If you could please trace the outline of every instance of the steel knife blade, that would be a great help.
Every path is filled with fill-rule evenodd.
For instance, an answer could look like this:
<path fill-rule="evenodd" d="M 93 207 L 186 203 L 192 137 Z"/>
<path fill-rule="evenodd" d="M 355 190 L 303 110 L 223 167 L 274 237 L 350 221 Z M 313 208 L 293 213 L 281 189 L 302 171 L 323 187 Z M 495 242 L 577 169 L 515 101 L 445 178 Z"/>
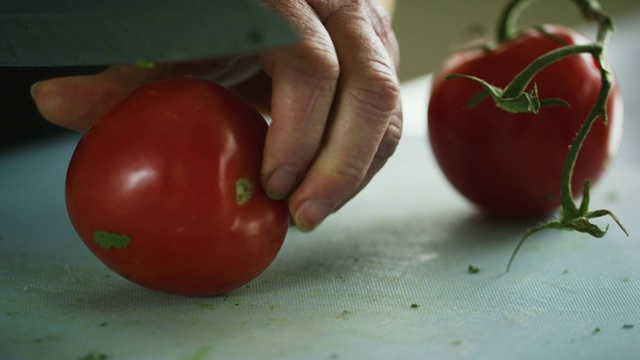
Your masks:
<path fill-rule="evenodd" d="M 172 61 L 184 61 L 251 52 L 295 42 L 298 38 L 297 32 L 284 20 L 255 0 L 194 0 L 176 1 L 160 0 L 156 1 L 130 0 L 2 0 L 0 7 L 0 66 L 67 66 Z"/>

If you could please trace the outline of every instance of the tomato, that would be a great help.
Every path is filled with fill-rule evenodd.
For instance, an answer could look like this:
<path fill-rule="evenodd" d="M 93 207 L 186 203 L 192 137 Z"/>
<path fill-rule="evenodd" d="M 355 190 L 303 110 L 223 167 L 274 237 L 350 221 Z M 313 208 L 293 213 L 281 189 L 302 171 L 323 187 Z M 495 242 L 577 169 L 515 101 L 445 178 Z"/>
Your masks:
<path fill-rule="evenodd" d="M 268 126 L 263 117 L 227 90 L 210 82 L 187 78 L 157 82 L 140 88 L 97 119 L 92 126 L 80 139 L 69 164 L 66 180 L 66 202 L 68 214 L 75 229 L 88 248 L 110 269 L 133 282 L 148 288 L 179 294 L 198 296 L 224 293 L 244 285 L 262 273 L 274 259 L 282 246 L 288 227 L 288 210 L 286 202 L 270 199 L 260 185 L 260 168 L 264 143 Z"/>
<path fill-rule="evenodd" d="M 428 110 L 428 138 L 436 160 L 449 182 L 465 197 L 485 211 L 499 215 L 518 216 L 542 216 L 556 210 L 560 204 L 561 173 L 571 144 L 575 135 L 595 103 L 601 86 L 600 67 L 590 54 L 573 55 L 547 66 L 535 76 L 528 90 L 536 84 L 541 99 L 559 98 L 568 102 L 570 106 L 543 107 L 538 114 L 521 113 L 515 114 L 500 110 L 488 97 L 474 107 L 468 107 L 468 102 L 482 90 L 482 85 L 465 78 L 444 79 L 454 73 L 476 76 L 502 89 L 523 69 L 536 58 L 564 45 L 590 43 L 587 38 L 571 29 L 559 26 L 545 26 L 547 34 L 533 29 L 491 51 L 476 47 L 454 53 L 446 59 L 434 78 Z M 618 150 L 622 129 L 622 100 L 615 82 L 608 101 L 608 123 L 596 120 L 581 150 L 575 166 L 572 181 L 573 196 L 581 194 L 585 179 L 590 178 L 593 184 L 598 180 Z"/>

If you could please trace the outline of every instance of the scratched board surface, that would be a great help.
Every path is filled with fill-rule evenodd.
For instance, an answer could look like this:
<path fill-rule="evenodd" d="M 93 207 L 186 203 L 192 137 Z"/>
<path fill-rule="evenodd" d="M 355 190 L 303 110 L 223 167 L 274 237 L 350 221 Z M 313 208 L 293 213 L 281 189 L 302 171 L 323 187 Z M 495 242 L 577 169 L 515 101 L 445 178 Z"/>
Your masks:
<path fill-rule="evenodd" d="M 397 153 L 366 190 L 312 234 L 303 234 L 291 229 L 279 257 L 263 275 L 241 289 L 220 297 L 187 298 L 146 290 L 115 276 L 92 256 L 76 236 L 66 216 L 63 193 L 64 174 L 78 136 L 65 136 L 0 153 L 0 359 L 297 359 L 446 358 L 463 359 L 564 358 L 637 358 L 640 350 L 640 226 L 636 204 L 640 203 L 640 137 L 638 93 L 640 50 L 638 19 L 621 20 L 609 56 L 617 71 L 625 98 L 626 125 L 620 156 L 593 192 L 592 205 L 614 209 L 629 230 L 629 239 L 613 226 L 603 240 L 576 233 L 550 231 L 537 235 L 523 247 L 510 273 L 504 274 L 506 263 L 517 241 L 531 222 L 500 222 L 484 217 L 450 188 L 435 165 L 426 140 L 424 124 L 429 77 L 420 78 L 403 85 L 406 131 Z"/>

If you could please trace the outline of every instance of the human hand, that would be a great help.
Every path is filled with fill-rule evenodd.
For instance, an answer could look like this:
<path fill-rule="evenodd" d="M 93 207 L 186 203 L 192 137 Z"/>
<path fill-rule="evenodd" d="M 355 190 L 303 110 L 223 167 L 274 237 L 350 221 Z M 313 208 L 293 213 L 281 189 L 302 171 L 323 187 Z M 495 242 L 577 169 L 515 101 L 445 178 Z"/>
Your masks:
<path fill-rule="evenodd" d="M 40 113 L 52 122 L 76 130 L 85 130 L 97 116 L 136 88 L 155 80 L 184 76 L 197 76 L 233 85 L 232 89 L 259 109 L 269 113 L 272 119 L 265 146 L 262 171 L 263 187 L 272 198 L 288 198 L 290 210 L 297 227 L 304 231 L 312 230 L 361 190 L 382 167 L 395 150 L 401 136 L 402 116 L 396 72 L 399 60 L 398 46 L 391 27 L 389 16 L 381 6 L 373 0 L 352 1 L 347 3 L 337 0 L 265 0 L 266 4 L 287 19 L 302 35 L 301 41 L 293 45 L 263 51 L 254 56 L 172 64 L 160 62 L 150 69 L 132 65 L 115 65 L 96 75 L 59 78 L 39 82 L 31 90 Z M 247 79 L 254 69 L 261 72 Z"/>

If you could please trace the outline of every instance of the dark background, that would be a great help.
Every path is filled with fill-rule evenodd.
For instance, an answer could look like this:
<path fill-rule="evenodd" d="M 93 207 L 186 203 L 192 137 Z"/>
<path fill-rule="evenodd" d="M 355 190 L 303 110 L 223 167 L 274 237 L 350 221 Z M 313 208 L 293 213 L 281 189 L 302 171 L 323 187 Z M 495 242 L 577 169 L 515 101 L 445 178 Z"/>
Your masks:
<path fill-rule="evenodd" d="M 101 69 L 96 67 L 57 67 L 53 68 L 43 67 L 0 67 L 0 151 L 18 145 L 63 133 L 68 130 L 63 129 L 48 122 L 40 116 L 30 94 L 30 88 L 33 83 L 52 77 L 95 73 Z"/>

